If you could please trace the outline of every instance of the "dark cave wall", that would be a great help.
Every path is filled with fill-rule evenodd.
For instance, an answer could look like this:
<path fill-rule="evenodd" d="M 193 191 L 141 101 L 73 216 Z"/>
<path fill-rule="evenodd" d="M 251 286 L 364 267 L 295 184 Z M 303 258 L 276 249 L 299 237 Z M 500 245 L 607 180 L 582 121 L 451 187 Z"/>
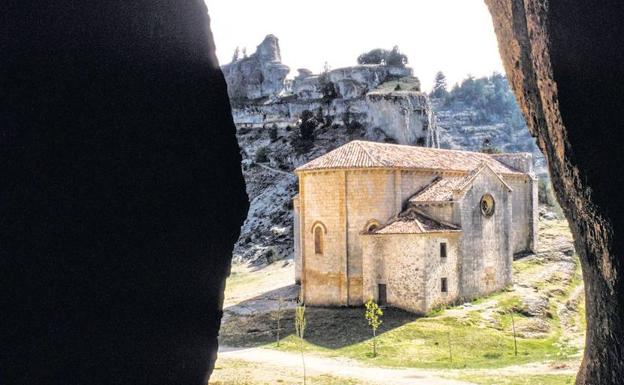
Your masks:
<path fill-rule="evenodd" d="M 582 264 L 586 291 L 587 335 L 585 355 L 577 380 L 577 384 L 619 384 L 624 374 L 624 260 L 624 205 L 619 197 L 624 177 L 621 167 L 624 155 L 620 148 L 624 138 L 621 114 L 624 109 L 624 89 L 621 85 L 624 78 L 624 7 L 617 1 L 486 0 L 492 14 L 505 68 L 529 125 L 548 161 L 553 183 L 559 200 L 570 223 Z"/>
<path fill-rule="evenodd" d="M 216 61 L 206 8 L 201 0 L 125 1 L 59 1 L 51 3 L 9 0 L 1 17 L 0 184 L 0 277 L 3 300 L 11 311 L 2 311 L 2 353 L 0 357 L 0 384 L 204 384 L 214 362 L 224 281 L 229 269 L 232 249 L 248 207 L 225 81 Z"/>

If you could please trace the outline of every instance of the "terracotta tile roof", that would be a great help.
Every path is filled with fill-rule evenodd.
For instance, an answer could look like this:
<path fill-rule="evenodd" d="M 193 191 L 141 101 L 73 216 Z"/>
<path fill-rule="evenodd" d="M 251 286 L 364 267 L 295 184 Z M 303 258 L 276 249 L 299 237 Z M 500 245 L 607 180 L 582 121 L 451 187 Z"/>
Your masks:
<path fill-rule="evenodd" d="M 409 199 L 409 203 L 436 202 L 444 202 L 453 200 L 453 192 L 462 189 L 469 181 L 472 175 L 469 174 L 465 176 L 449 177 L 440 177 L 436 179 L 430 184 L 417 193 Z"/>
<path fill-rule="evenodd" d="M 436 220 L 413 208 L 409 208 L 396 217 L 387 224 L 371 232 L 373 234 L 417 234 L 443 232 L 457 232 L 462 230 L 458 227 L 451 224 L 441 222 Z"/>
<path fill-rule="evenodd" d="M 488 169 L 491 170 L 498 180 L 510 191 L 512 191 L 511 187 L 487 164 L 483 163 L 480 167 L 471 171 L 465 175 L 461 176 L 446 176 L 437 178 L 411 197 L 408 201 L 412 204 L 416 204 L 430 202 L 446 202 L 453 201 L 453 192 L 462 192 L 466 187 L 470 186 L 473 179 L 484 170 Z"/>
<path fill-rule="evenodd" d="M 496 160 L 489 155 L 484 153 L 442 149 L 361 141 L 350 142 L 313 160 L 306 164 L 296 169 L 296 171 L 331 169 L 376 168 L 409 169 L 443 170 L 465 172 L 478 168 L 480 164 L 487 163 L 496 173 L 521 175 L 524 174 L 507 166 Z"/>

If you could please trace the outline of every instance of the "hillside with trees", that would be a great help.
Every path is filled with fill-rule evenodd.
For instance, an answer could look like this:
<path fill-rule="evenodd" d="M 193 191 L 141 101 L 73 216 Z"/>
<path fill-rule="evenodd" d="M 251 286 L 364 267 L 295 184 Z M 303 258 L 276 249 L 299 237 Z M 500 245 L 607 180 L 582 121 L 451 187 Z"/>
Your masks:
<path fill-rule="evenodd" d="M 442 72 L 438 72 L 430 95 L 437 120 L 437 125 L 440 132 L 440 143 L 443 148 L 463 149 L 475 151 L 498 152 L 529 152 L 534 155 L 536 169 L 539 174 L 545 173 L 545 165 L 543 157 L 530 134 L 505 76 L 495 72 L 491 76 L 477 78 L 470 75 L 449 90 L 447 84 L 446 78 Z"/>

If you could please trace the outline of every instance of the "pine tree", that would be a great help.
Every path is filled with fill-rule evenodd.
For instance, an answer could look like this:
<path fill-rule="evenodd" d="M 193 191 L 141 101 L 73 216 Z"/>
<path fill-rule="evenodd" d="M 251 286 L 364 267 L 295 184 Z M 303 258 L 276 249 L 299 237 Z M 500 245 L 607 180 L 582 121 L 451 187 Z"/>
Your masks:
<path fill-rule="evenodd" d="M 435 98 L 445 98 L 448 96 L 447 83 L 446 78 L 442 71 L 438 71 L 436 74 L 433 89 L 430 95 Z"/>
<path fill-rule="evenodd" d="M 235 62 L 239 60 L 240 52 L 240 50 L 238 46 L 237 46 L 233 54 L 232 61 L 233 62 Z"/>

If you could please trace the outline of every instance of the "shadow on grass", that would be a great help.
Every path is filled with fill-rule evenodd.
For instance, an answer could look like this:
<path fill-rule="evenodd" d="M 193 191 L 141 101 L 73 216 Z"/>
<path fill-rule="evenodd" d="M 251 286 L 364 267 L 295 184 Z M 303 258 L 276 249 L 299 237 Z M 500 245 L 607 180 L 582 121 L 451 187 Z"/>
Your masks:
<path fill-rule="evenodd" d="M 294 334 L 294 309 L 298 292 L 298 286 L 291 285 L 264 293 L 255 297 L 224 309 L 224 317 L 221 325 L 220 344 L 230 347 L 253 347 L 275 342 L 277 337 L 277 311 L 279 297 L 283 298 L 283 309 L 281 317 L 280 339 Z M 362 342 L 371 338 L 371 330 L 364 317 L 364 307 L 342 307 L 336 308 L 314 307 L 307 306 L 306 311 L 307 323 L 305 337 L 307 342 L 329 349 L 336 349 Z M 383 322 L 378 331 L 378 335 L 394 329 L 416 320 L 420 316 L 394 308 L 388 308 L 384 310 Z"/>

